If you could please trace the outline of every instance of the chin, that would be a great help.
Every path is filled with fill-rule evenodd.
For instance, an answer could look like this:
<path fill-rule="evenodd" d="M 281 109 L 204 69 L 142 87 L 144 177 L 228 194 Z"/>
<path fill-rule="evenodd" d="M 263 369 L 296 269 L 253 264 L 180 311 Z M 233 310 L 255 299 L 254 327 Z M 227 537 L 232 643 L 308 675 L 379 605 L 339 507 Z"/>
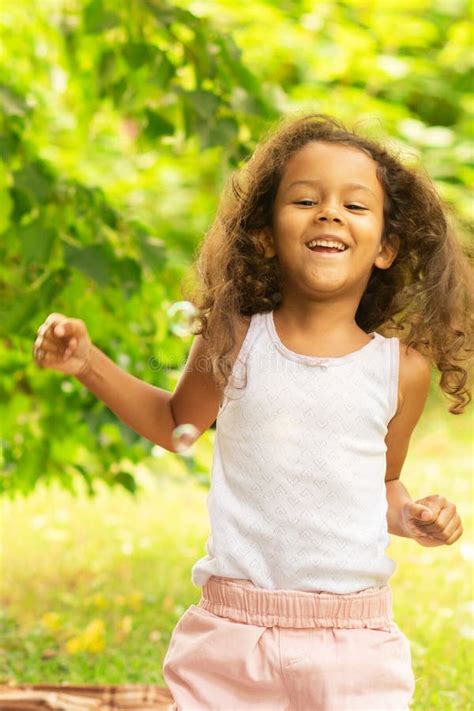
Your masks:
<path fill-rule="evenodd" d="M 324 279 L 318 278 L 320 279 L 312 279 L 307 282 L 305 282 L 310 289 L 313 290 L 315 289 L 319 291 L 331 291 L 337 289 L 339 289 L 347 284 L 346 279 L 344 278 Z"/>

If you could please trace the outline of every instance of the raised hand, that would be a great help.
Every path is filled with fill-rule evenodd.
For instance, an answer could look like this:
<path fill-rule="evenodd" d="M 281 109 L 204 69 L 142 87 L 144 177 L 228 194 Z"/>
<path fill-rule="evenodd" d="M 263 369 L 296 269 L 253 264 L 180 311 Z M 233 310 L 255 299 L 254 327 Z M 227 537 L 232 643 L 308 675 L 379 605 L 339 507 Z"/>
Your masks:
<path fill-rule="evenodd" d="M 68 317 L 59 313 L 51 313 L 37 331 L 37 337 L 34 344 L 33 353 L 35 361 L 41 368 L 50 368 L 73 376 L 84 375 L 90 367 L 91 352 L 93 345 L 89 337 L 86 325 L 82 320 Z"/>

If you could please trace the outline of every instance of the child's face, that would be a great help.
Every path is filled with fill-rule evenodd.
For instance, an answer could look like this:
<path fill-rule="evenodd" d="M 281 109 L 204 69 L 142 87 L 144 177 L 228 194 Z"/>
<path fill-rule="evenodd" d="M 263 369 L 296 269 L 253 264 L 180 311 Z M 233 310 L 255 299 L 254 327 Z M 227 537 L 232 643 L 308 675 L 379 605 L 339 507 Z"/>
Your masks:
<path fill-rule="evenodd" d="M 396 250 L 388 245 L 382 247 L 381 240 L 383 225 L 383 190 L 376 175 L 376 163 L 362 151 L 339 144 L 311 142 L 294 154 L 286 165 L 275 199 L 272 228 L 264 236 L 267 258 L 277 254 L 284 283 L 281 288 L 296 290 L 309 297 L 328 294 L 351 294 L 360 300 L 368 281 L 373 266 L 388 268 L 395 258 Z M 310 250 L 307 245 L 309 241 L 320 238 L 326 232 L 341 240 L 348 247 L 344 252 L 324 253 Z M 356 183 L 364 187 L 354 187 L 350 183 Z"/>

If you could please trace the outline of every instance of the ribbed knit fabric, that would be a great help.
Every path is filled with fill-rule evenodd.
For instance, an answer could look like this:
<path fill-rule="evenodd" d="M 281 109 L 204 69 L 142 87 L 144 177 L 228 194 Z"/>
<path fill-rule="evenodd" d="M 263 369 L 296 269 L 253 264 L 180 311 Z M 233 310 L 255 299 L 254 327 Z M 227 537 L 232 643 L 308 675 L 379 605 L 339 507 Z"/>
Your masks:
<path fill-rule="evenodd" d="M 386 585 L 397 565 L 384 553 L 390 542 L 386 519 L 387 505 L 385 485 L 387 424 L 396 412 L 399 362 L 399 340 L 371 332 L 372 340 L 358 350 L 341 357 L 313 357 L 295 353 L 284 346 L 275 330 L 273 312 L 254 314 L 225 392 L 225 399 L 217 417 L 211 486 L 207 501 L 211 527 L 205 554 L 192 568 L 192 582 L 201 588 L 212 576 L 251 580 L 255 586 L 267 589 L 349 593 Z"/>

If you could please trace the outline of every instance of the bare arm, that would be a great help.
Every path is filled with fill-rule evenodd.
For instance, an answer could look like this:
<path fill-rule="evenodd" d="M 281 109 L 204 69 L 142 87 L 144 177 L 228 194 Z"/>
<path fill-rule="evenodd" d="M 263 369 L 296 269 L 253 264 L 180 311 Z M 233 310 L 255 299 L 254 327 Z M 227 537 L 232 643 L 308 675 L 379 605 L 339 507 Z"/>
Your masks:
<path fill-rule="evenodd" d="M 388 508 L 387 514 L 388 532 L 400 536 L 411 537 L 402 520 L 402 513 L 404 505 L 413 500 L 406 488 L 399 479 L 403 464 L 406 458 L 410 439 L 414 429 L 422 414 L 428 395 L 431 377 L 431 370 L 429 360 L 413 348 L 407 351 L 405 346 L 401 343 L 399 386 L 399 403 L 396 414 L 389 423 L 385 441 L 387 447 L 386 460 L 387 464 L 385 477 Z"/>
<path fill-rule="evenodd" d="M 77 378 L 98 397 L 123 421 L 141 435 L 170 451 L 175 451 L 172 437 L 173 431 L 178 425 L 191 424 L 197 427 L 198 437 L 211 426 L 217 417 L 221 396 L 213 377 L 207 353 L 207 342 L 200 334 L 194 338 L 184 369 L 173 393 L 167 391 L 146 383 L 124 371 L 93 345 L 91 368 L 87 374 Z M 239 351 L 248 326 L 240 320 L 236 328 L 236 343 L 230 358 L 234 360 Z"/>
<path fill-rule="evenodd" d="M 221 396 L 213 378 L 208 355 L 208 342 L 200 335 L 194 337 L 186 365 L 174 393 L 170 392 L 147 383 L 124 371 L 90 341 L 85 323 L 81 319 L 68 318 L 62 314 L 52 313 L 39 329 L 34 351 L 36 361 L 40 367 L 52 368 L 67 374 L 73 375 L 125 423 L 140 435 L 170 451 L 176 451 L 173 442 L 173 431 L 180 424 L 193 424 L 198 430 L 199 436 L 216 420 Z M 232 363 L 238 354 L 248 328 L 249 319 L 237 319 L 235 330 L 236 341 L 231 353 L 227 356 Z"/>
<path fill-rule="evenodd" d="M 96 346 L 92 346 L 89 369 L 85 374 L 76 376 L 79 381 L 101 400 L 126 424 L 139 434 L 144 437 L 170 451 L 174 451 L 172 439 L 172 432 L 176 427 L 170 405 L 171 393 L 143 381 L 128 373 L 118 366 Z"/>

